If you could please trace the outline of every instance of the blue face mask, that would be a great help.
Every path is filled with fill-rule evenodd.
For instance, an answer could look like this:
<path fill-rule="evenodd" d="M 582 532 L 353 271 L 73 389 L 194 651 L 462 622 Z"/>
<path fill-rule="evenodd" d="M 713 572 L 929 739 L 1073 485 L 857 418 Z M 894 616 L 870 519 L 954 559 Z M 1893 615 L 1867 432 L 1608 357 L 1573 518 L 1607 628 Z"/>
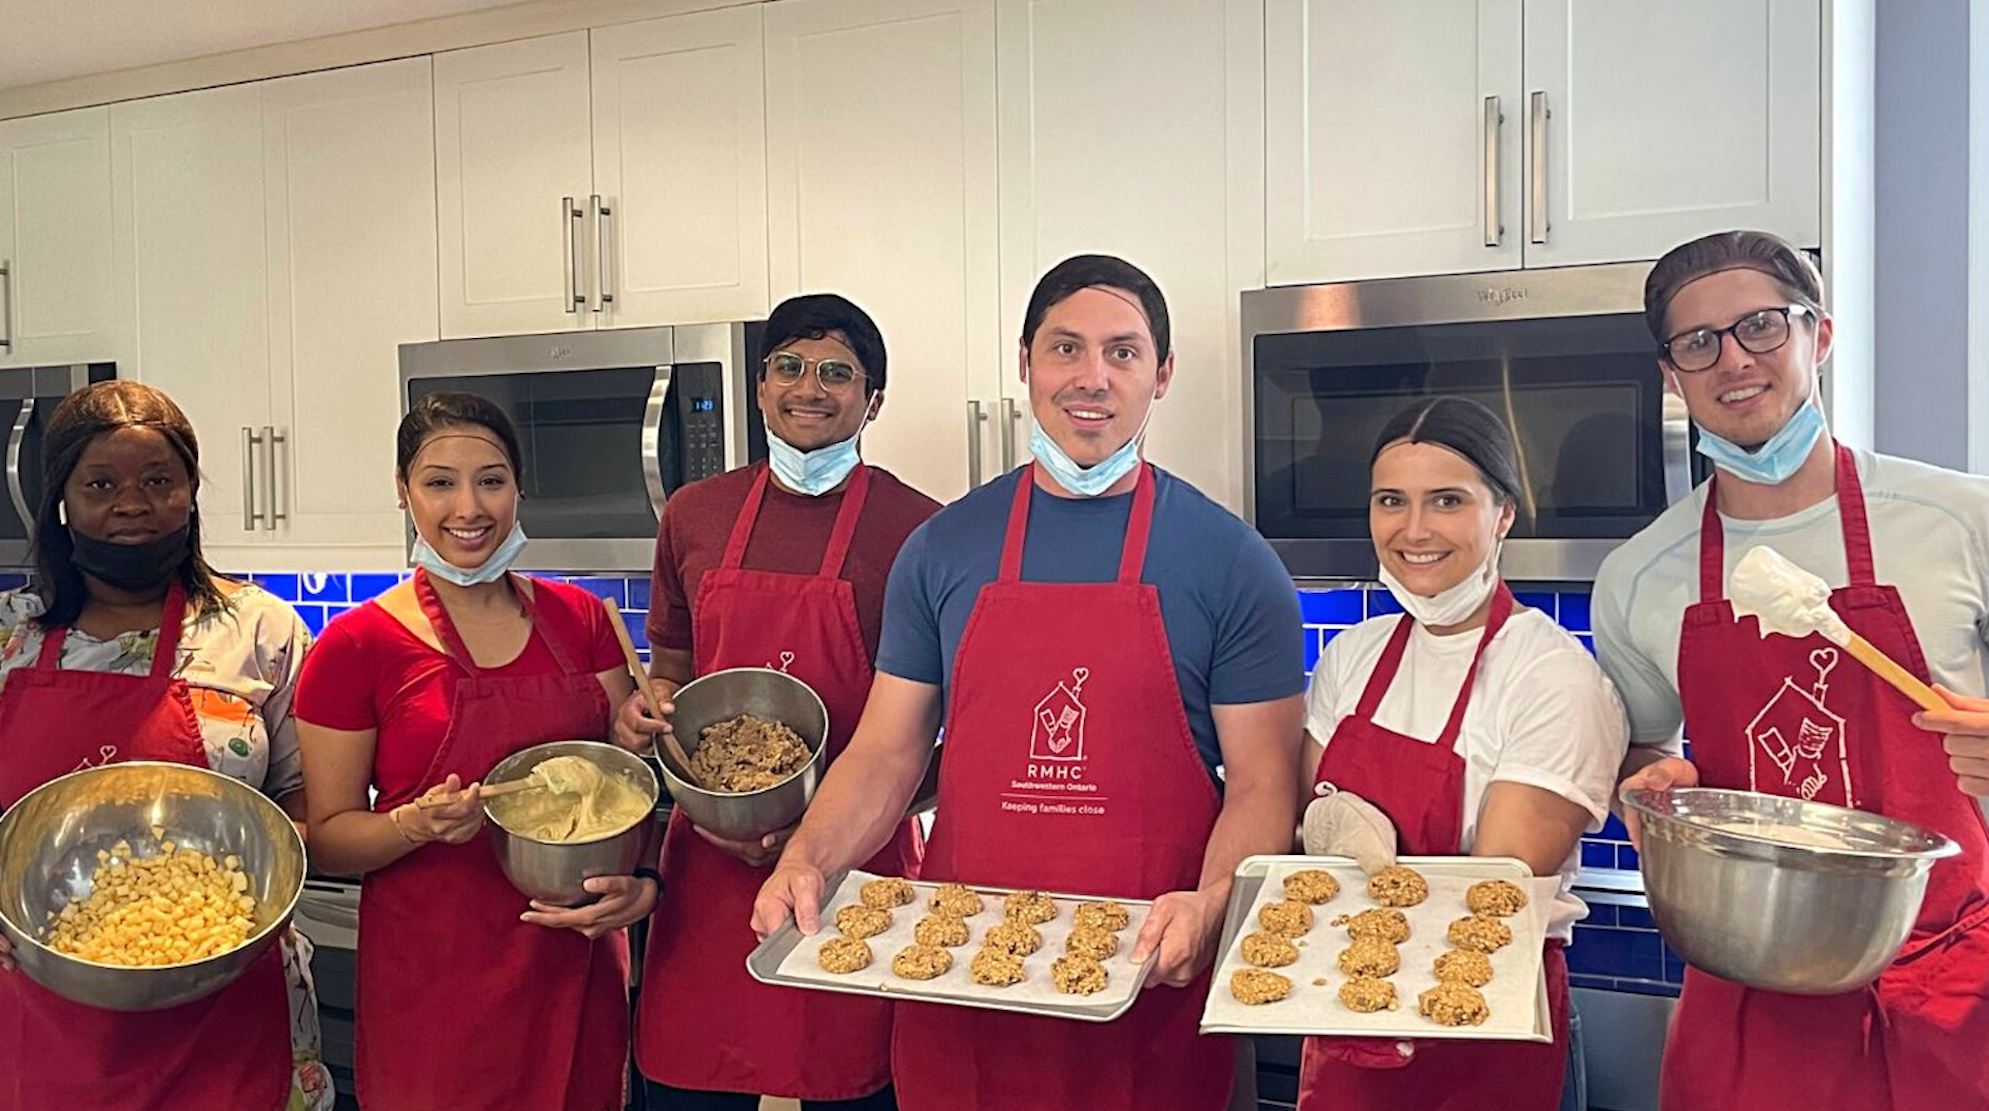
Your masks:
<path fill-rule="evenodd" d="M 767 434 L 769 465 L 783 486 L 793 491 L 810 496 L 819 496 L 835 489 L 849 476 L 861 461 L 858 446 L 860 430 L 848 439 L 811 451 L 802 451 L 785 442 L 771 432 Z"/>
<path fill-rule="evenodd" d="M 1828 431 L 1822 414 L 1813 396 L 1804 402 L 1777 433 L 1752 453 L 1700 427 L 1697 451 L 1713 462 L 1716 466 L 1750 482 L 1767 485 L 1779 485 L 1792 476 L 1808 458 L 1819 439 Z"/>
<path fill-rule="evenodd" d="M 1043 467 L 1058 484 L 1071 493 L 1086 498 L 1099 496 L 1133 470 L 1139 461 L 1139 435 L 1135 437 L 1105 459 L 1088 468 L 1075 463 L 1038 424 L 1032 420 L 1029 446 L 1037 464 Z"/>
<path fill-rule="evenodd" d="M 465 569 L 448 562 L 418 533 L 411 554 L 413 564 L 449 582 L 466 587 L 495 581 L 507 573 L 525 547 L 527 538 L 520 524 L 514 522 L 513 528 L 508 536 L 484 562 L 475 568 Z"/>

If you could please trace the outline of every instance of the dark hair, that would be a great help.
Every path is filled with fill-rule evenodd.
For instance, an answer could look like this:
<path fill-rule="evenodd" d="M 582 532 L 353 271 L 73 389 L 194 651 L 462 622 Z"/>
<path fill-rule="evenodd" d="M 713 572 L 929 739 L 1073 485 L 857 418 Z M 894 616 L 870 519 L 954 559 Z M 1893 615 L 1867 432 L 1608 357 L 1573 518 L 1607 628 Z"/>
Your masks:
<path fill-rule="evenodd" d="M 1809 256 L 1778 236 L 1764 231 L 1738 230 L 1710 234 L 1670 249 L 1654 266 L 1644 285 L 1644 303 L 1647 326 L 1654 339 L 1661 343 L 1667 340 L 1665 318 L 1672 300 L 1684 285 L 1711 274 L 1734 269 L 1751 269 L 1769 276 L 1788 299 L 1807 308 L 1816 316 L 1822 316 L 1823 286 L 1821 274 Z"/>
<path fill-rule="evenodd" d="M 1386 447 L 1399 441 L 1434 444 L 1454 451 L 1473 464 L 1501 504 L 1516 504 L 1521 490 L 1515 447 L 1506 425 L 1493 411 L 1477 401 L 1455 396 L 1436 396 L 1422 399 L 1399 411 L 1386 423 L 1377 438 L 1370 459 L 1370 469 Z"/>
<path fill-rule="evenodd" d="M 519 438 L 511 420 L 501 407 L 488 399 L 475 394 L 440 392 L 426 395 L 415 401 L 399 424 L 397 435 L 397 475 L 403 480 L 407 479 L 410 465 L 424 443 L 434 432 L 453 427 L 480 427 L 496 435 L 502 444 L 514 475 L 522 481 L 523 474 Z"/>
<path fill-rule="evenodd" d="M 69 395 L 55 409 L 44 432 L 41 460 L 45 481 L 36 513 L 34 540 L 37 592 L 44 605 L 38 622 L 43 628 L 67 627 L 79 618 L 88 600 L 88 584 L 73 562 L 73 543 L 62 515 L 65 487 L 86 449 L 98 436 L 128 427 L 148 428 L 161 433 L 185 466 L 193 490 L 187 555 L 173 575 L 186 593 L 190 614 L 226 609 L 228 603 L 202 553 L 198 497 L 200 485 L 197 436 L 185 413 L 161 390 L 132 380 L 99 382 Z"/>
<path fill-rule="evenodd" d="M 1021 340 L 1025 347 L 1030 345 L 1049 309 L 1080 290 L 1097 287 L 1113 287 L 1133 293 L 1138 299 L 1151 331 L 1156 350 L 1156 361 L 1164 361 L 1172 351 L 1170 323 L 1166 302 L 1158 286 L 1149 275 L 1123 259 L 1111 255 L 1087 254 L 1067 258 L 1053 267 L 1039 279 L 1026 308 Z"/>
<path fill-rule="evenodd" d="M 886 384 L 887 354 L 883 338 L 876 324 L 864 310 L 843 296 L 830 293 L 800 295 L 786 299 L 774 308 L 764 327 L 757 377 L 764 378 L 766 360 L 772 353 L 796 339 L 823 339 L 835 334 L 842 339 L 855 355 L 865 376 L 865 396 L 884 390 Z"/>

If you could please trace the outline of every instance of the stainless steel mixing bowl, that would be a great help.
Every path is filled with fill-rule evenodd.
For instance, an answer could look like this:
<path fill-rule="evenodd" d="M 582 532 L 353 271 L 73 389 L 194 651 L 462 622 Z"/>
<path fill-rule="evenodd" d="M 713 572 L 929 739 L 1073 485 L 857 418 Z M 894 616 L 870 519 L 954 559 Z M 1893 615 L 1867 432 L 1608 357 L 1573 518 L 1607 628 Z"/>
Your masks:
<path fill-rule="evenodd" d="M 290 819 L 268 798 L 238 780 L 201 768 L 169 763 L 127 762 L 76 771 L 35 789 L 0 816 L 0 926 L 27 976 L 48 989 L 78 1003 L 118 1011 L 148 1011 L 173 1007 L 207 996 L 231 983 L 274 943 L 288 922 L 303 887 L 306 866 L 305 849 Z M 128 841 L 136 857 L 154 856 L 161 839 L 216 857 L 238 855 L 257 901 L 255 933 L 233 950 L 194 962 L 165 967 L 124 967 L 99 964 L 58 953 L 39 941 L 50 914 L 90 893 L 99 850 L 108 850 L 120 840 Z"/>
<path fill-rule="evenodd" d="M 747 714 L 786 725 L 795 732 L 814 754 L 809 762 L 786 779 L 770 787 L 743 793 L 716 792 L 695 785 L 660 744 L 658 760 L 665 784 L 676 805 L 695 825 L 728 840 L 750 840 L 797 823 L 812 799 L 824 767 L 829 724 L 826 709 L 817 694 L 803 682 L 783 672 L 766 668 L 736 668 L 712 672 L 681 687 L 673 698 L 672 730 L 687 756 L 694 756 L 704 728 Z"/>
<path fill-rule="evenodd" d="M 626 773 L 645 794 L 650 805 L 626 827 L 588 841 L 558 842 L 542 840 L 507 829 L 489 801 L 484 806 L 493 847 L 505 875 L 519 891 L 531 898 L 563 906 L 579 905 L 598 897 L 584 888 L 584 879 L 605 875 L 627 875 L 642 863 L 640 857 L 646 833 L 654 818 L 653 805 L 660 791 L 654 773 L 642 759 L 614 745 L 578 740 L 544 743 L 516 752 L 495 766 L 483 782 L 493 786 L 525 777 L 543 760 L 564 755 L 581 756 L 614 773 Z"/>
<path fill-rule="evenodd" d="M 1642 824 L 1640 866 L 1651 911 L 1664 938 L 1688 963 L 1717 976 L 1757 988 L 1797 994 L 1833 994 L 1857 989 L 1875 980 L 1898 952 L 1912 930 L 1934 862 L 1959 852 L 1957 844 L 1937 832 L 1871 813 L 1755 792 L 1693 788 L 1625 791 L 1622 799 Z"/>

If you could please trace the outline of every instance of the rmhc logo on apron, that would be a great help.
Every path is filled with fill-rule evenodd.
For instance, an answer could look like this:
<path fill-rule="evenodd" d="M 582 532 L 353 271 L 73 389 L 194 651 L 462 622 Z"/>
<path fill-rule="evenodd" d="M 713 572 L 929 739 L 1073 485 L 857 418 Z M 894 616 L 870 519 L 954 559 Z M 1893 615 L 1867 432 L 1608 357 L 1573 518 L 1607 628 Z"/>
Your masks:
<path fill-rule="evenodd" d="M 1048 816 L 1103 817 L 1106 813 L 1106 799 L 1100 796 L 1100 784 L 1090 780 L 1085 741 L 1088 711 L 1082 696 L 1091 669 L 1081 666 L 1071 669 L 1068 679 L 1061 679 L 1033 706 L 1026 761 L 1021 778 L 1011 778 L 1001 801 L 1001 809 L 1013 813 Z"/>
<path fill-rule="evenodd" d="M 1774 694 L 1745 728 L 1749 741 L 1749 789 L 1793 794 L 1807 801 L 1822 801 L 1855 808 L 1844 717 L 1827 708 L 1828 676 L 1838 662 L 1837 648 L 1820 648 L 1809 653 L 1808 659 L 1817 676 L 1808 690 L 1798 686 L 1793 676 L 1784 678 Z"/>

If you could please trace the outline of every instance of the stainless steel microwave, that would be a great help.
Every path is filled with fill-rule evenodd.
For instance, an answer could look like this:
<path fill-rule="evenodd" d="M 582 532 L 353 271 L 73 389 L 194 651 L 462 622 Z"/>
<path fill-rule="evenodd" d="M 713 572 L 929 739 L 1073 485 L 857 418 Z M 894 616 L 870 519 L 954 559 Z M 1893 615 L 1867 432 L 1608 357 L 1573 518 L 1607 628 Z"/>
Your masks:
<path fill-rule="evenodd" d="M 0 570 L 25 570 L 33 568 L 32 539 L 35 511 L 43 492 L 41 461 L 42 434 L 54 409 L 67 395 L 94 382 L 115 378 L 115 364 L 105 362 L 0 369 L 0 435 L 4 435 L 5 497 L 0 500 Z"/>
<path fill-rule="evenodd" d="M 520 521 L 530 538 L 520 566 L 554 572 L 647 572 L 652 568 L 658 524 L 668 497 L 684 485 L 766 456 L 764 425 L 755 401 L 754 376 L 762 327 L 757 321 L 454 340 L 400 347 L 401 411 L 421 397 L 436 392 L 469 392 L 492 399 L 514 420 L 523 446 Z"/>
<path fill-rule="evenodd" d="M 1682 400 L 1667 389 L 1642 314 L 1642 287 L 1650 262 L 1571 268 L 1394 279 L 1249 291 L 1242 294 L 1241 315 L 1246 347 L 1246 501 L 1254 523 L 1298 579 L 1371 581 L 1378 571 L 1367 524 L 1369 454 L 1383 425 L 1396 411 L 1427 395 L 1452 394 L 1475 398 L 1505 417 L 1519 455 L 1523 499 L 1502 560 L 1508 579 L 1536 582 L 1591 582 L 1604 556 L 1690 490 L 1708 472 L 1691 451 L 1691 432 Z"/>

